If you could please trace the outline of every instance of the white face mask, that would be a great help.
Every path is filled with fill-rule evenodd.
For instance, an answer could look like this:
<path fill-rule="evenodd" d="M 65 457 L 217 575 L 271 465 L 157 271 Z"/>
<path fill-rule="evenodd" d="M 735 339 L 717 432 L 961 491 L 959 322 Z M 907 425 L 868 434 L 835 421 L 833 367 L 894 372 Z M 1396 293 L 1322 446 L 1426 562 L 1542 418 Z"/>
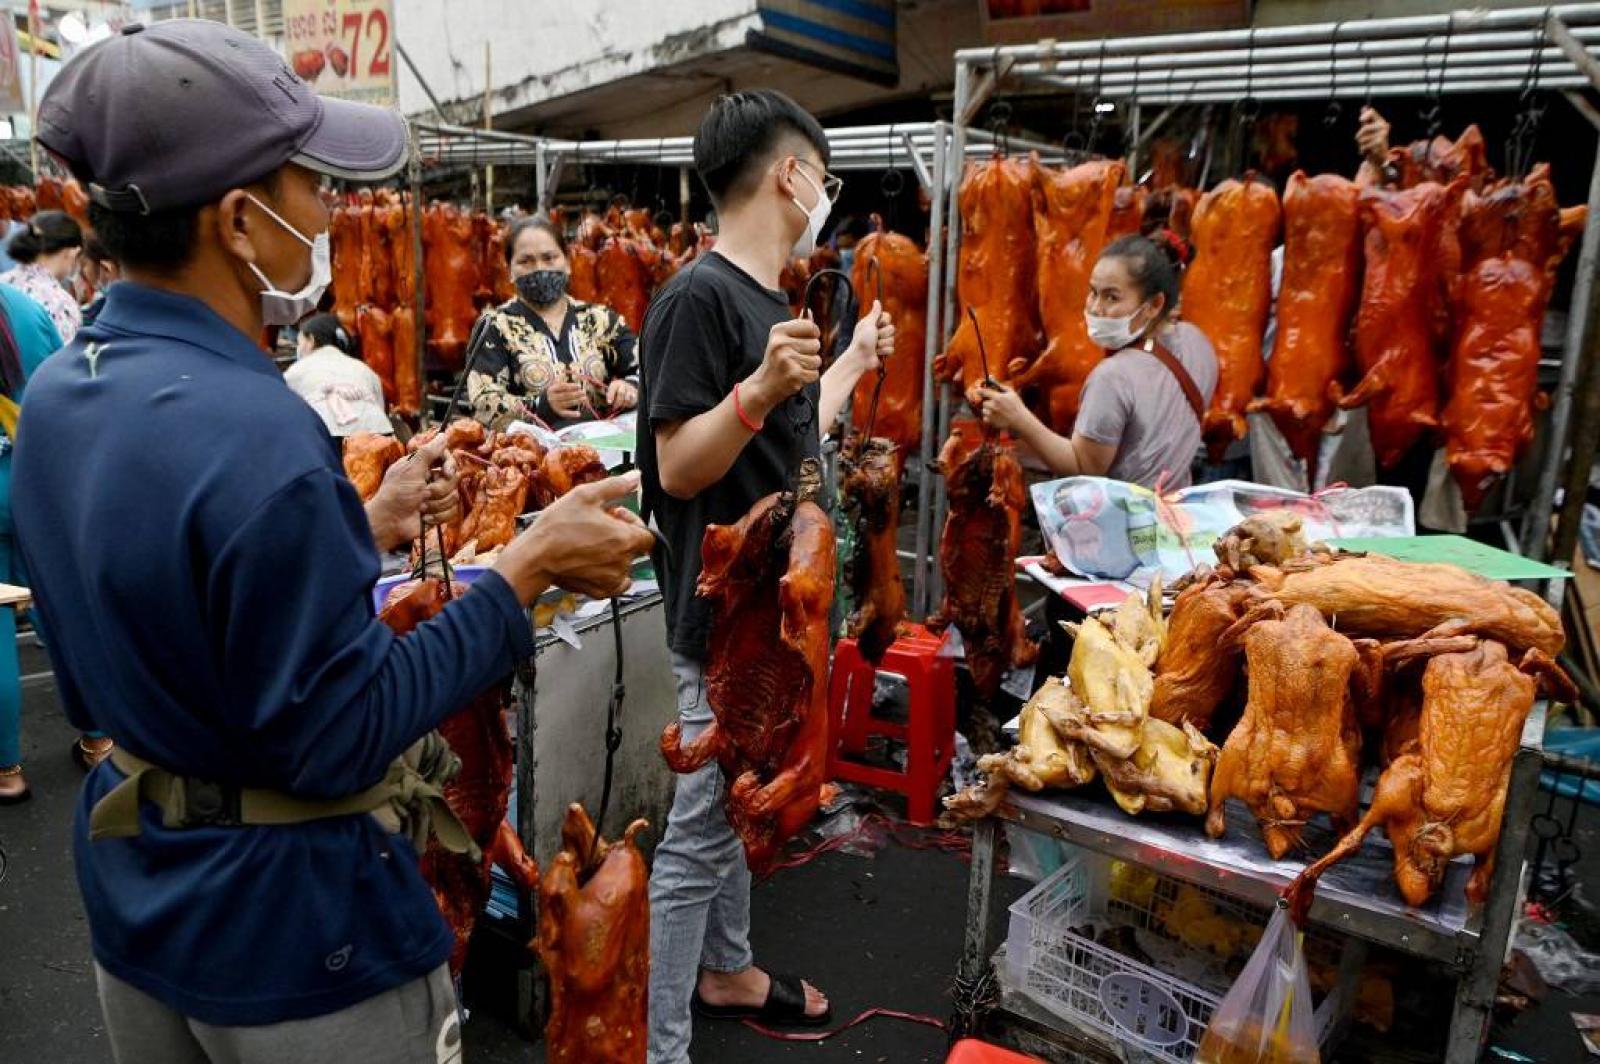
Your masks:
<path fill-rule="evenodd" d="M 801 258 L 808 258 L 816 249 L 819 237 L 830 216 L 832 204 L 823 190 L 801 169 L 797 168 L 796 173 L 803 177 L 817 191 L 818 197 L 816 205 L 808 209 L 796 197 L 791 195 L 791 200 L 807 217 L 807 228 L 792 247 L 792 257 Z"/>
<path fill-rule="evenodd" d="M 1085 310 L 1084 316 L 1089 336 L 1095 344 L 1107 350 L 1118 351 L 1135 343 L 1149 325 L 1142 327 L 1136 331 L 1133 327 L 1133 322 L 1143 305 L 1127 315 L 1120 317 L 1106 317 L 1092 314 Z"/>
<path fill-rule="evenodd" d="M 324 293 L 331 282 L 331 249 L 328 231 L 321 232 L 313 239 L 308 239 L 300 231 L 255 197 L 247 193 L 247 198 L 281 226 L 312 249 L 310 278 L 302 289 L 294 293 L 280 291 L 253 262 L 247 265 L 265 287 L 260 295 L 264 323 L 269 326 L 288 326 L 296 324 L 315 311 Z"/>

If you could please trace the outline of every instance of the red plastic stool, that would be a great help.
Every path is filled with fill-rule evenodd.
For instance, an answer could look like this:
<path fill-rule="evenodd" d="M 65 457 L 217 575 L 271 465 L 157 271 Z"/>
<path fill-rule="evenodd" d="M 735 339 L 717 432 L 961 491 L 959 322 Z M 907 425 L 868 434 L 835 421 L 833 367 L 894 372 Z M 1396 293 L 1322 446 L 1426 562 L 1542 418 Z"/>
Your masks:
<path fill-rule="evenodd" d="M 965 1039 L 955 1044 L 945 1064 L 1045 1064 L 1037 1058 L 1020 1054 L 972 1039 Z"/>
<path fill-rule="evenodd" d="M 841 639 L 835 650 L 830 682 L 830 777 L 898 792 L 906 796 L 910 823 L 929 825 L 935 820 L 935 799 L 953 755 L 956 718 L 954 661 L 939 655 L 946 636 L 935 636 L 919 625 L 909 625 L 890 647 L 876 669 L 862 657 L 855 639 Z M 876 670 L 903 677 L 910 694 L 908 725 L 873 718 L 871 710 Z M 907 758 L 904 772 L 870 766 L 849 758 L 863 754 L 870 735 L 881 735 L 905 742 Z"/>

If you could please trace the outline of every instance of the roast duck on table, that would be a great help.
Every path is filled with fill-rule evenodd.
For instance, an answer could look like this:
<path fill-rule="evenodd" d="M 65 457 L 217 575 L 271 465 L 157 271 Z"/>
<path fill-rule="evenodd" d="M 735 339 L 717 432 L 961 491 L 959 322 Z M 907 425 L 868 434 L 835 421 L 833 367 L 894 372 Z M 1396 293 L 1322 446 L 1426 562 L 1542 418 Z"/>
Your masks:
<path fill-rule="evenodd" d="M 1027 501 L 1021 467 L 1009 436 L 988 433 L 972 421 L 959 421 L 939 456 L 935 472 L 945 477 L 949 508 L 940 544 L 940 566 L 945 589 L 943 603 L 927 624 L 935 632 L 954 624 L 961 636 L 967 662 L 980 699 L 993 700 L 1007 671 L 1034 663 L 1039 647 L 1027 636 L 1017 597 L 1014 562 L 1020 548 L 1022 511 Z"/>
<path fill-rule="evenodd" d="M 1107 233 L 1126 168 L 1121 162 L 1095 161 L 1059 171 L 1040 170 L 1033 188 L 1033 218 L 1039 311 L 1047 343 L 1042 355 L 1028 364 L 1019 358 L 1005 366 L 1011 384 L 1029 400 L 1036 413 L 1059 434 L 1070 434 L 1085 380 L 1106 353 L 1089 338 L 1084 316 L 1092 270 L 1108 240 Z M 994 333 L 985 327 L 983 337 L 986 343 Z"/>
<path fill-rule="evenodd" d="M 1342 385 L 1352 366 L 1349 333 L 1361 285 L 1360 191 L 1354 183 L 1336 175 L 1309 176 L 1299 171 L 1290 177 L 1283 198 L 1284 243 L 1283 268 L 1277 306 L 1276 340 L 1267 367 L 1267 396 L 1250 403 L 1249 410 L 1268 412 L 1295 456 L 1307 463 L 1309 481 L 1315 482 L 1316 462 L 1323 430 L 1336 411 Z"/>
<path fill-rule="evenodd" d="M 702 545 L 703 565 L 697 593 L 711 604 L 712 618 L 705 669 L 706 697 L 716 719 L 699 735 L 686 740 L 676 720 L 662 733 L 661 748 L 669 766 L 678 773 L 693 772 L 716 760 L 729 783 L 726 802 L 728 820 L 742 841 L 750 869 L 760 872 L 770 868 L 782 844 L 801 830 L 816 813 L 827 778 L 829 625 L 836 570 L 835 540 L 831 520 L 814 502 L 786 491 L 764 497 L 734 525 L 709 526 Z"/>
<path fill-rule="evenodd" d="M 1231 443 L 1244 437 L 1246 429 L 1245 413 L 1264 375 L 1262 341 L 1271 305 L 1271 254 L 1280 237 L 1281 209 L 1273 187 L 1247 176 L 1245 180 L 1227 179 L 1200 199 L 1191 225 L 1195 257 L 1183 275 L 1181 317 L 1195 325 L 1212 342 L 1218 365 L 1218 382 L 1203 424 L 1203 436 L 1213 461 L 1221 461 Z"/>
<path fill-rule="evenodd" d="M 561 850 L 546 869 L 538 887 L 538 931 L 534 944 L 549 980 L 549 1013 L 545 1029 L 545 1059 L 552 1064 L 644 1064 L 648 1044 L 647 1001 L 649 974 L 649 933 L 648 870 L 635 841 L 647 822 L 635 819 L 618 842 L 605 842 L 581 805 L 569 806 L 563 825 Z"/>
<path fill-rule="evenodd" d="M 1004 383 L 1018 367 L 1029 365 L 1039 353 L 1038 285 L 1033 214 L 1033 190 L 1040 176 L 1032 159 L 997 158 L 968 165 L 959 194 L 962 235 L 957 278 L 957 294 L 962 311 L 948 347 L 933 360 L 935 379 L 952 382 L 970 396 L 985 378 L 985 353 L 988 375 Z M 984 346 L 980 350 L 979 329 Z"/>
<path fill-rule="evenodd" d="M 845 562 L 845 578 L 855 607 L 847 621 L 847 635 L 857 640 L 862 656 L 876 665 L 896 638 L 897 629 L 905 615 L 905 594 L 900 572 L 897 545 L 900 509 L 900 491 L 898 447 L 888 439 L 876 436 L 863 443 L 853 436 L 840 455 L 841 496 L 854 533 L 854 549 Z"/>
<path fill-rule="evenodd" d="M 883 384 L 879 389 L 876 374 L 865 374 L 858 383 L 851 405 L 856 422 L 862 423 L 878 398 L 869 435 L 886 439 L 895 444 L 897 465 L 902 471 L 909 456 L 917 453 L 921 444 L 929 272 L 927 254 L 909 237 L 883 228 L 879 216 L 873 216 L 879 227 L 858 243 L 851 274 L 853 287 L 864 315 L 881 286 L 883 308 L 895 326 L 895 350 L 883 367 Z"/>

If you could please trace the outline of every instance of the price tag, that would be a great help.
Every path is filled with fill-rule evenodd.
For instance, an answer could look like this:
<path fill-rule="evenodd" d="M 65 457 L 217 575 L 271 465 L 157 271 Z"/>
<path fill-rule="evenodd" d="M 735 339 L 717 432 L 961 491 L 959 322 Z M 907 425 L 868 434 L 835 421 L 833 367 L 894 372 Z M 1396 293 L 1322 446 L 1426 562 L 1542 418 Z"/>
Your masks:
<path fill-rule="evenodd" d="M 392 0 L 283 0 L 284 48 L 291 69 L 322 94 L 380 105 L 392 105 L 395 101 Z"/>

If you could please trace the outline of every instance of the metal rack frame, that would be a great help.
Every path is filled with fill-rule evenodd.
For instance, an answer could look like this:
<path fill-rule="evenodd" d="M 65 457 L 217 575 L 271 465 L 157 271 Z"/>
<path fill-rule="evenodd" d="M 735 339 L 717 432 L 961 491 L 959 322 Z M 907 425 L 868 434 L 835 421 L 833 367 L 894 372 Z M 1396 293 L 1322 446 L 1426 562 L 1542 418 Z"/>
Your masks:
<path fill-rule="evenodd" d="M 1450 967 L 1457 974 L 1457 988 L 1447 1040 L 1445 1064 L 1476 1062 L 1488 1032 L 1498 980 L 1522 894 L 1524 856 L 1543 758 L 1542 741 L 1547 706 L 1540 702 L 1529 715 L 1512 767 L 1487 904 L 1472 910 L 1463 900 L 1466 866 L 1453 862 L 1439 894 L 1425 910 L 1410 910 L 1395 897 L 1339 887 L 1337 865 L 1325 879 L 1309 912 L 1309 921 L 1362 941 L 1374 943 Z M 994 881 L 999 873 L 997 831 L 1003 821 L 1118 859 L 1158 869 L 1162 874 L 1267 907 L 1301 867 L 1293 861 L 1270 862 L 1245 809 L 1229 807 L 1234 823 L 1247 819 L 1249 826 L 1216 842 L 1206 839 L 1199 824 L 1178 826 L 1128 817 L 1104 798 L 1014 796 L 975 828 L 966 928 L 959 972 L 965 982 L 979 978 L 994 957 L 992 906 Z M 1018 1029 L 1037 1039 L 1050 1025 L 1048 1014 L 1012 994 L 989 1017 L 1003 1034 Z M 1361 855 L 1388 864 L 1388 853 L 1369 840 Z M 1064 1040 L 1082 1040 L 1083 1031 L 1063 1031 Z"/>
<path fill-rule="evenodd" d="M 1142 107 L 1228 102 L 1251 106 L 1262 101 L 1310 101 L 1406 94 L 1436 97 L 1466 93 L 1560 91 L 1599 130 L 1600 115 L 1576 89 L 1600 86 L 1600 3 L 1583 3 L 1529 8 L 1467 11 L 1452 14 L 1096 40 L 1058 41 L 957 51 L 953 124 L 943 167 L 943 237 L 930 252 L 930 286 L 937 280 L 938 297 L 929 299 L 930 353 L 941 349 L 954 329 L 960 231 L 955 160 L 971 158 L 972 121 L 998 87 L 1039 94 L 1068 93 L 1128 106 L 1131 129 L 1139 130 Z M 1550 419 L 1548 452 L 1521 532 L 1524 554 L 1545 559 L 1551 508 L 1570 430 L 1580 365 L 1595 336 L 1594 275 L 1600 267 L 1600 155 L 1597 151 L 1560 375 Z M 924 614 L 943 589 L 934 559 L 923 553 L 913 607 Z M 942 481 L 935 487 L 933 506 L 919 517 L 918 542 L 930 543 L 947 510 Z M 948 436 L 952 401 L 949 387 L 939 391 L 936 432 Z M 1577 482 L 1577 466 L 1587 476 L 1593 446 L 1574 449 L 1570 482 Z M 945 327 L 936 334 L 931 326 L 942 317 Z"/>

